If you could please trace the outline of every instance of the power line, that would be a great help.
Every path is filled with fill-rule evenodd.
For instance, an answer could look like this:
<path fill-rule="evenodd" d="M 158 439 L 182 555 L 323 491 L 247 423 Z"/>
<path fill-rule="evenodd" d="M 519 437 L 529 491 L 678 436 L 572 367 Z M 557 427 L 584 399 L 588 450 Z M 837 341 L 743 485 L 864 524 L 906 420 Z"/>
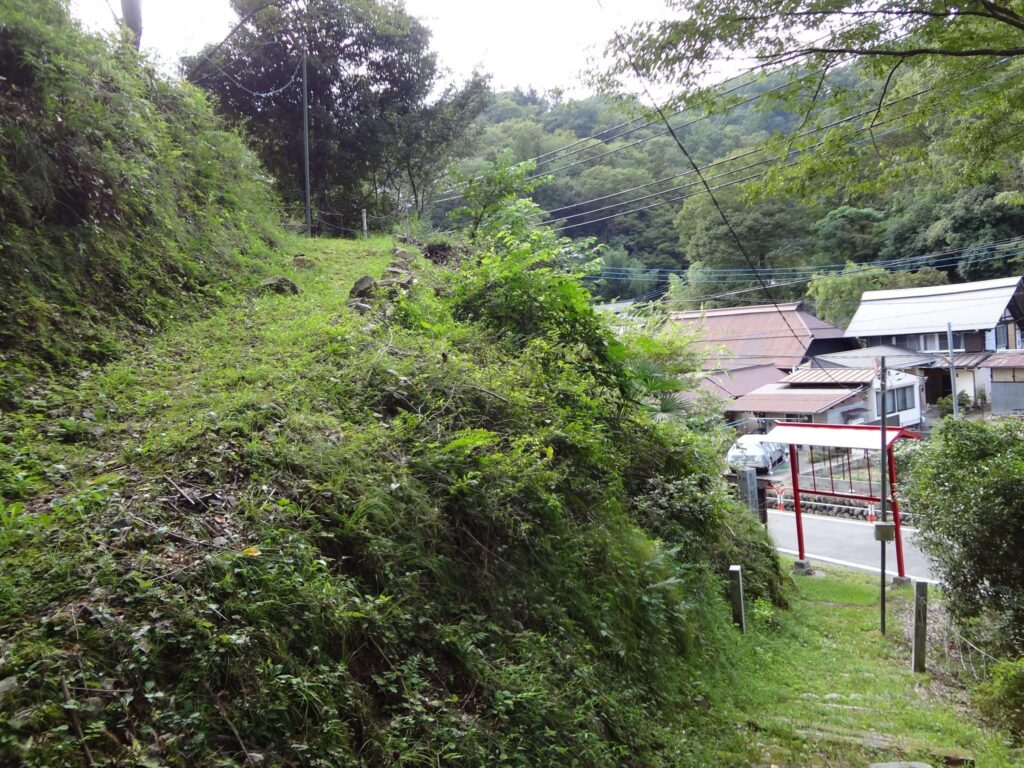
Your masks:
<path fill-rule="evenodd" d="M 574 218 L 578 218 L 602 211 L 648 199 L 702 184 L 706 180 L 702 179 L 698 181 L 689 183 L 631 200 L 556 219 L 550 219 L 541 223 L 549 224 Z M 555 232 L 600 222 L 619 216 L 626 215 L 652 209 L 661 205 L 686 199 L 692 195 L 683 195 L 643 207 L 577 223 L 564 225 L 555 229 Z M 888 135 L 899 130 L 894 128 L 881 133 L 874 132 L 875 127 L 884 125 L 904 118 L 922 110 L 918 107 L 882 121 L 877 121 L 871 126 L 865 126 L 858 129 L 856 133 L 868 131 L 872 134 L 867 138 L 849 142 L 851 146 L 869 141 L 873 141 L 882 136 Z M 851 116 L 846 117 L 821 127 L 790 138 L 789 142 L 793 139 L 827 130 L 877 111 L 874 107 Z M 756 148 L 730 158 L 725 158 L 704 166 L 704 170 L 770 149 L 772 146 Z M 768 159 L 756 162 L 707 178 L 714 179 L 759 166 L 781 162 L 781 159 Z M 931 86 L 888 103 L 885 107 L 919 96 L 931 91 L 935 90 L 936 86 Z M 716 186 L 712 189 L 719 189 L 766 175 L 767 172 L 749 176 L 742 179 Z M 1007 79 L 1011 79 L 1015 75 L 1011 74 L 985 85 L 995 85 Z M 824 145 L 828 141 L 822 141 L 802 151 L 811 151 Z M 799 160 L 794 160 L 781 166 L 790 167 L 798 164 Z M 681 173 L 676 177 L 694 174 L 694 169 Z M 585 202 L 563 207 L 559 210 L 586 204 Z M 970 93 L 980 90 L 980 85 L 964 93 Z M 780 139 L 774 146 L 787 142 Z M 802 150 L 793 150 L 789 155 L 796 154 Z M 605 197 L 615 196 L 622 193 L 616 193 Z M 1005 59 L 996 64 L 1007 61 Z M 702 175 L 698 169 L 698 175 Z"/>
<path fill-rule="evenodd" d="M 834 263 L 816 266 L 771 268 L 762 269 L 761 274 L 784 280 L 803 277 L 809 280 L 831 276 L 848 276 L 875 269 L 883 269 L 893 272 L 907 272 L 926 267 L 938 268 L 955 264 L 967 252 L 975 249 L 1011 246 L 1009 249 L 978 259 L 978 263 L 1004 259 L 1024 253 L 1024 237 L 1016 237 L 904 258 L 854 263 L 855 269 L 849 269 L 850 263 Z M 707 283 L 712 284 L 742 283 L 749 282 L 753 275 L 747 270 L 723 270 L 721 275 L 701 270 L 702 274 L 714 279 L 687 281 L 687 284 Z M 643 275 L 652 272 L 683 277 L 689 270 L 650 268 L 604 267 L 599 274 L 603 275 L 607 272 L 617 276 Z"/>
<path fill-rule="evenodd" d="M 736 244 L 737 248 L 764 291 L 765 295 L 774 306 L 780 317 L 794 339 L 800 340 L 785 314 L 776 302 L 768 285 L 761 276 L 745 247 L 700 169 L 671 125 L 660 106 L 652 96 L 635 61 L 630 57 L 629 62 L 638 81 L 682 153 L 700 179 L 711 201 Z M 625 50 L 620 33 L 616 31 L 616 38 L 621 49 Z M 596 0 L 599 7 L 604 10 L 601 0 Z M 835 381 L 831 373 L 827 375 Z"/>

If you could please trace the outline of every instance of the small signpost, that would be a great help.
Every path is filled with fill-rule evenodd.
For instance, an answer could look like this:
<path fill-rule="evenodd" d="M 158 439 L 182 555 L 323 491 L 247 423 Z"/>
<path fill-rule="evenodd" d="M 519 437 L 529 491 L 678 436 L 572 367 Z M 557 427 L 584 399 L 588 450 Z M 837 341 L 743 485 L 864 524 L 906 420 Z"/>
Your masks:
<path fill-rule="evenodd" d="M 729 569 L 729 587 L 730 599 L 732 606 L 732 615 L 734 624 L 738 626 L 741 633 L 745 633 L 745 614 L 742 575 L 742 566 L 738 565 L 732 565 Z"/>
<path fill-rule="evenodd" d="M 928 584 L 923 581 L 916 581 L 914 585 L 915 600 L 914 607 L 912 660 L 912 671 L 920 673 L 925 672 L 925 664 L 927 633 L 927 606 Z"/>

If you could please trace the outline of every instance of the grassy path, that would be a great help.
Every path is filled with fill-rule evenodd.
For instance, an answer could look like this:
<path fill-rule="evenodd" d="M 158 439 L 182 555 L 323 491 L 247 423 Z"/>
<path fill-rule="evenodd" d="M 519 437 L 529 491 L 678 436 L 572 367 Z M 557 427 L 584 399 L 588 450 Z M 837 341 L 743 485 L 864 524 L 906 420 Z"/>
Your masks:
<path fill-rule="evenodd" d="M 912 596 L 909 588 L 890 592 L 889 635 L 879 635 L 878 585 L 875 577 L 838 569 L 820 569 L 815 577 L 796 577 L 793 607 L 786 613 L 754 608 L 753 631 L 741 640 L 740 667 L 735 670 L 733 706 L 728 716 L 736 725 L 741 750 L 720 757 L 737 765 L 864 767 L 873 762 L 919 760 L 934 766 L 968 764 L 960 761 L 971 756 L 979 768 L 997 768 L 1024 764 L 1001 734 L 982 725 L 970 708 L 963 691 L 941 671 L 917 676 L 909 670 L 909 650 L 902 625 Z"/>

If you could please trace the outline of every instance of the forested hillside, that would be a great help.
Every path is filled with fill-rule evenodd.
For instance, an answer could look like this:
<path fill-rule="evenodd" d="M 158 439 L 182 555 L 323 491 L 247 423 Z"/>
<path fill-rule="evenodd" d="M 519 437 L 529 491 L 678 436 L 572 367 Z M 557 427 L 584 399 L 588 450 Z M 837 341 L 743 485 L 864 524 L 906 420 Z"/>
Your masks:
<path fill-rule="evenodd" d="M 784 70 L 757 80 L 741 79 L 720 90 L 717 104 L 673 111 L 670 122 L 704 172 L 759 269 L 778 284 L 774 294 L 782 298 L 807 297 L 827 318 L 843 322 L 850 302 L 863 289 L 998 277 L 1021 271 L 1020 244 L 990 245 L 1024 236 L 1024 198 L 1020 157 L 1009 151 L 1001 168 L 967 180 L 949 174 L 958 164 L 948 141 L 954 129 L 940 112 L 924 129 L 885 119 L 875 131 L 857 134 L 846 143 L 917 155 L 917 170 L 880 179 L 873 162 L 884 165 L 881 154 L 843 156 L 843 146 L 795 150 L 789 134 L 804 135 L 808 143 L 824 134 L 819 126 L 805 125 L 802 114 L 768 98 L 817 80 L 805 70 Z M 540 185 L 532 196 L 560 232 L 575 238 L 593 237 L 606 246 L 599 294 L 608 298 L 647 294 L 671 272 L 679 275 L 672 295 L 681 305 L 746 303 L 757 284 L 684 156 L 657 116 L 634 117 L 644 106 L 636 101 L 617 102 L 603 96 L 571 101 L 532 92 L 501 93 L 477 120 L 478 134 L 469 157 L 462 162 L 463 174 L 472 176 L 507 152 L 513 161 L 534 160 Z M 850 66 L 830 72 L 823 88 L 869 92 L 883 85 L 870 72 Z M 904 274 L 857 270 L 856 282 L 836 278 L 808 289 L 807 278 L 816 271 L 879 261 Z M 789 181 L 779 175 L 803 156 L 842 165 L 834 174 Z M 441 197 L 434 216 L 439 225 L 446 209 L 459 204 L 457 187 Z M 818 119 L 825 126 L 845 118 L 834 108 Z M 741 293 L 708 301 L 708 297 L 733 291 Z"/>

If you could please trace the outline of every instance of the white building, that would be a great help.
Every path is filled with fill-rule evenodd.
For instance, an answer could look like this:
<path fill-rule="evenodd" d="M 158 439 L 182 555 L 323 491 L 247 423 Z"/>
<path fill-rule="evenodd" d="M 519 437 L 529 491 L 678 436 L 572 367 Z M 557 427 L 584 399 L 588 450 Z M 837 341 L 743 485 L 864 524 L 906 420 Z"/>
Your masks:
<path fill-rule="evenodd" d="M 975 400 L 982 391 L 986 399 L 991 399 L 991 369 L 982 366 L 994 351 L 1024 349 L 1021 331 L 1024 321 L 1024 290 L 1020 276 L 993 280 L 908 289 L 865 292 L 845 335 L 870 345 L 893 345 L 908 351 L 937 355 L 937 361 L 925 374 L 926 402 L 933 403 L 951 391 L 948 357 L 947 324 L 952 326 L 954 367 L 957 373 L 957 389 Z"/>

